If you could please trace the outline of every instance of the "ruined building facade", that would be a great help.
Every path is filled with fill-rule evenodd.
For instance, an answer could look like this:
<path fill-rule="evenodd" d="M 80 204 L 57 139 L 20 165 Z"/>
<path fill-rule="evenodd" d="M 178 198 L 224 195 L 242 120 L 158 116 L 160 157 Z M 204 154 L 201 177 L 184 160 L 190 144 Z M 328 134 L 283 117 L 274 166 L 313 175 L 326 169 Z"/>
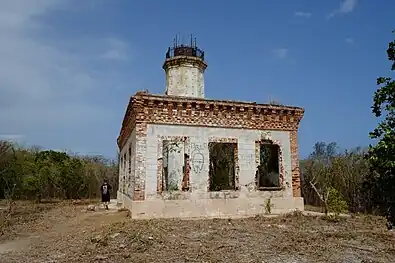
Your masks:
<path fill-rule="evenodd" d="M 298 127 L 304 113 L 304 109 L 296 107 L 221 100 L 209 100 L 204 98 L 204 72 L 207 66 L 204 57 L 204 52 L 196 47 L 196 42 L 186 46 L 176 44 L 168 50 L 163 67 L 166 75 L 166 95 L 154 95 L 147 92 L 138 92 L 130 99 L 117 142 L 120 149 L 118 202 L 130 210 L 133 218 L 176 217 L 233 217 L 254 215 L 267 212 L 276 213 L 288 212 L 296 209 L 303 210 L 303 201 L 301 197 L 298 150 Z"/>

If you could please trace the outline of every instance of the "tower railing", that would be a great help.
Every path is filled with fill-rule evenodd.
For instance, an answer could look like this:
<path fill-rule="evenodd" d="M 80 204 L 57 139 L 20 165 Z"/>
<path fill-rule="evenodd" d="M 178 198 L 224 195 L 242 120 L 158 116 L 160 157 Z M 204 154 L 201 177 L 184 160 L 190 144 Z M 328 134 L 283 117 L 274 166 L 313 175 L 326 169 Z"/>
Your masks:
<path fill-rule="evenodd" d="M 173 47 L 169 47 L 166 53 L 166 59 L 172 58 L 178 56 L 187 56 L 196 57 L 200 58 L 204 60 L 204 51 L 195 46 L 183 45 L 178 45 L 180 46 Z"/>

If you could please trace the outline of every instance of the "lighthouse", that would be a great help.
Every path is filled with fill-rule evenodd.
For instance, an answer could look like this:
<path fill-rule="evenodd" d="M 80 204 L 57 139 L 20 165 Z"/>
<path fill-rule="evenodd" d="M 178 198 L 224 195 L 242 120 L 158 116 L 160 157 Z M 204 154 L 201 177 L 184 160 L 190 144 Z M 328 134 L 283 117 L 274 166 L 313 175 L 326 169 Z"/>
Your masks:
<path fill-rule="evenodd" d="M 163 65 L 163 68 L 165 72 L 166 82 L 165 95 L 176 96 L 198 98 L 204 98 L 204 73 L 207 67 L 204 57 L 204 51 L 198 48 L 196 43 L 196 39 L 191 36 L 190 43 L 186 44 L 180 43 L 180 42 L 177 36 L 174 40 L 173 46 L 168 48 L 165 61 Z"/>

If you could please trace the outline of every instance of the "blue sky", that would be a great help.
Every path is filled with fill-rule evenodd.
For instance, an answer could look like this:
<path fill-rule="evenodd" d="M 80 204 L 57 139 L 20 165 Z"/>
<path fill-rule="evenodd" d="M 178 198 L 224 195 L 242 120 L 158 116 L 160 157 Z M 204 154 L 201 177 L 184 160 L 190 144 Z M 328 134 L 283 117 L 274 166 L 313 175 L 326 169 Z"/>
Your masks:
<path fill-rule="evenodd" d="M 80 153 L 99 154 L 114 158 L 116 154 L 116 140 L 129 97 L 138 90 L 147 89 L 153 93 L 163 93 L 165 81 L 162 65 L 166 50 L 177 33 L 187 38 L 191 34 L 197 37 L 197 44 L 205 51 L 208 67 L 205 76 L 206 98 L 255 101 L 264 103 L 271 99 L 287 104 L 304 107 L 306 111 L 300 127 L 299 138 L 301 157 L 308 155 L 316 141 L 336 142 L 343 148 L 369 145 L 368 134 L 377 122 L 370 111 L 376 78 L 381 75 L 390 75 L 386 52 L 388 42 L 394 38 L 391 32 L 395 27 L 395 2 L 391 0 L 371 1 L 343 0 L 322 1 L 310 0 L 279 0 L 275 1 L 253 0 L 216 1 L 146 0 L 0 0 L 0 137 L 16 140 L 25 145 L 39 145 L 46 148 L 65 149 Z"/>

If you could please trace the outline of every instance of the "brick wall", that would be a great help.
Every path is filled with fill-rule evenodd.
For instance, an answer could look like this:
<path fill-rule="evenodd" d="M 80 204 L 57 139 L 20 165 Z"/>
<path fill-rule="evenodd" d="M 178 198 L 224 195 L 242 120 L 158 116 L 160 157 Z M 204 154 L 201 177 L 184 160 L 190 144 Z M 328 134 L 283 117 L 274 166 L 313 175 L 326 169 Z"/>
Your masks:
<path fill-rule="evenodd" d="M 295 130 L 290 132 L 290 138 L 291 156 L 292 182 L 293 196 L 296 197 L 300 197 L 301 195 L 300 175 L 299 164 L 298 142 L 297 139 L 297 130 Z"/>
<path fill-rule="evenodd" d="M 136 201 L 144 200 L 145 198 L 145 162 L 146 162 L 144 154 L 147 146 L 146 136 L 147 136 L 147 123 L 136 123 L 136 158 L 135 163 L 136 161 L 135 170 L 136 168 L 135 174 L 134 191 L 133 200 Z"/>

